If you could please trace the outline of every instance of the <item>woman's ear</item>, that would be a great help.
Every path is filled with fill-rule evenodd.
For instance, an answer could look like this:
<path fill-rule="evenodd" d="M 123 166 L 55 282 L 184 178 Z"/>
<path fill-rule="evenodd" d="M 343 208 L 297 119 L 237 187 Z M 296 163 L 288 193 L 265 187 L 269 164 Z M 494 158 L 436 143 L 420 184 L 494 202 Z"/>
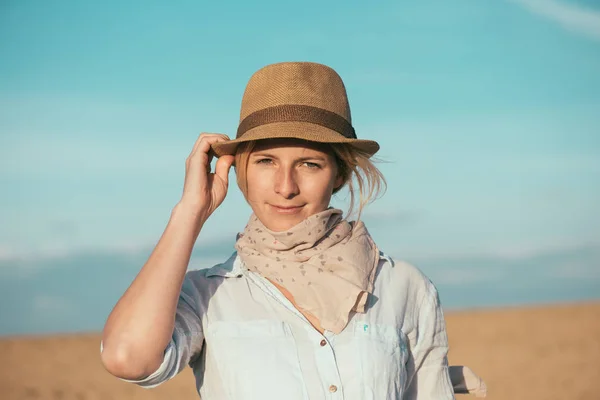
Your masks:
<path fill-rule="evenodd" d="M 345 182 L 344 176 L 338 175 L 334 183 L 334 190 L 336 191 L 342 187 Z"/>

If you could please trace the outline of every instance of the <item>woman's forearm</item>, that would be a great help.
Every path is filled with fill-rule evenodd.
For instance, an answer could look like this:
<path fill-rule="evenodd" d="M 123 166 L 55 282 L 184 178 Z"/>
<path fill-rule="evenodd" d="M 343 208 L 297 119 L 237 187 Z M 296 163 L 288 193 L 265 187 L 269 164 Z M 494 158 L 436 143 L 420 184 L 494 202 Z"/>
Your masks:
<path fill-rule="evenodd" d="M 142 269 L 111 312 L 104 327 L 102 340 L 103 344 L 102 361 L 108 371 L 114 375 L 127 379 L 137 379 L 148 375 L 158 368 L 162 361 L 164 350 L 169 342 L 174 328 L 174 322 L 179 295 L 194 244 L 204 223 L 195 213 L 189 211 L 184 207 L 179 205 L 174 208 L 165 231 Z"/>

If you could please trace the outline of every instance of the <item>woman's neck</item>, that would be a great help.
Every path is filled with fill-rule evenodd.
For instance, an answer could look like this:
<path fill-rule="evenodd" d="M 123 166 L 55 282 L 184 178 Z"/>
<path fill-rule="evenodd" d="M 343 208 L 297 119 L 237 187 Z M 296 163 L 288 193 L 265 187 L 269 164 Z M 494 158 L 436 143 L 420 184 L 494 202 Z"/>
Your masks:
<path fill-rule="evenodd" d="M 296 303 L 291 293 L 284 287 L 280 285 L 274 281 L 270 279 L 268 279 L 274 286 L 278 288 L 283 295 L 293 304 L 296 309 L 304 315 L 314 328 L 322 334 L 324 333 L 324 330 L 320 324 L 319 320 L 313 315 L 307 311 L 299 307 Z"/>

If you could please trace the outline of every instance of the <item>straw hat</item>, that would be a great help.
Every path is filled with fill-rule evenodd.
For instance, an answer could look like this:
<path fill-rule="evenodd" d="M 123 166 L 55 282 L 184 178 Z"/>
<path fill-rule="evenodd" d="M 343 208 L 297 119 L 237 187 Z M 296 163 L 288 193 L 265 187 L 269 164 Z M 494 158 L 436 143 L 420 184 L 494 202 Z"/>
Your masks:
<path fill-rule="evenodd" d="M 239 143 L 254 140 L 274 138 L 295 138 L 324 143 L 348 143 L 372 156 L 380 149 L 376 141 L 358 139 L 351 123 L 350 109 L 344 83 L 338 74 L 331 68 L 321 64 L 305 62 L 286 62 L 269 65 L 259 70 L 250 78 L 243 96 L 236 139 L 213 144 L 212 148 L 217 156 L 234 154 Z"/>

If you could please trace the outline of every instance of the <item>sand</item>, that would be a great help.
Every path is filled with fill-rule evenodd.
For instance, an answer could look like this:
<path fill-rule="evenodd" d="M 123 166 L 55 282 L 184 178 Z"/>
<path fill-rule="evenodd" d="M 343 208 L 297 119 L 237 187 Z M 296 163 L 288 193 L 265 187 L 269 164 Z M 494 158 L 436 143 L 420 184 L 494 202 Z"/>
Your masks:
<path fill-rule="evenodd" d="M 446 313 L 446 318 L 450 343 L 450 363 L 467 365 L 484 378 L 488 386 L 488 400 L 553 400 L 600 399 L 600 302 L 592 303 L 492 310 L 483 310 Z M 155 389 L 147 390 L 122 382 L 106 373 L 99 360 L 99 334 L 44 337 L 13 337 L 0 339 L 0 399 L 76 399 L 80 400 L 103 399 L 198 399 L 189 367 L 177 377 Z M 476 398 L 468 395 L 458 395 L 458 399 Z"/>

